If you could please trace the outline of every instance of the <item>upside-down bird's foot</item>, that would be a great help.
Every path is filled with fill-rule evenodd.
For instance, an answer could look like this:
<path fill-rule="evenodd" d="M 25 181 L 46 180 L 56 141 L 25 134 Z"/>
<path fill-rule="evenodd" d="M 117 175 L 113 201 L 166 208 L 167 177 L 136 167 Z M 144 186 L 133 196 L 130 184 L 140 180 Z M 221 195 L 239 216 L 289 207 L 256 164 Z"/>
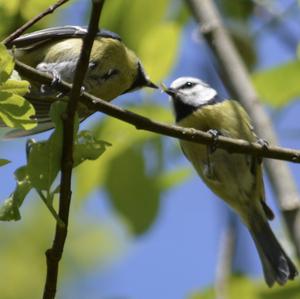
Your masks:
<path fill-rule="evenodd" d="M 80 95 L 81 97 L 86 90 L 86 87 L 85 86 L 81 86 Z"/>

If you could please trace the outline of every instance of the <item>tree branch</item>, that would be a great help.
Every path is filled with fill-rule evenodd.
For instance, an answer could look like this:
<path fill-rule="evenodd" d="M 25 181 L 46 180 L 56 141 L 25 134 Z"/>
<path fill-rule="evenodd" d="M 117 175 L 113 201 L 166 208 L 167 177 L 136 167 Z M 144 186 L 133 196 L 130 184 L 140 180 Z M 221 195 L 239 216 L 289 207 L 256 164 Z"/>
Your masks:
<path fill-rule="evenodd" d="M 12 41 L 16 39 L 18 37 L 29 28 L 39 21 L 40 20 L 49 14 L 53 13 L 56 9 L 64 4 L 70 0 L 59 0 L 54 4 L 50 6 L 44 11 L 33 18 L 26 23 L 15 31 L 2 41 L 2 42 L 7 48 L 11 47 L 11 45 Z"/>
<path fill-rule="evenodd" d="M 248 112 L 259 136 L 266 139 L 272 144 L 277 144 L 277 137 L 274 131 L 270 120 L 264 111 L 257 94 L 253 87 L 246 68 L 232 42 L 223 24 L 219 13 L 212 0 L 186 0 L 197 22 L 201 22 L 201 30 L 204 37 L 210 46 L 218 60 L 221 70 L 224 75 L 223 78 L 229 90 L 235 98 L 241 102 Z M 267 172 L 276 195 L 280 207 L 282 211 L 291 237 L 294 242 L 298 257 L 300 257 L 300 230 L 297 231 L 296 223 L 300 223 L 300 202 L 297 187 L 294 179 L 287 165 L 279 161 L 273 160 L 267 160 L 265 164 Z"/>
<path fill-rule="evenodd" d="M 66 224 L 63 226 L 56 224 L 56 228 L 55 235 L 52 247 L 46 251 L 47 265 L 47 273 L 43 299 L 51 299 L 55 298 L 57 282 L 59 262 L 62 256 L 65 242 L 67 235 L 69 212 L 71 200 L 71 183 L 73 163 L 74 124 L 75 116 L 86 72 L 88 67 L 89 59 L 94 40 L 98 31 L 98 25 L 100 16 L 104 2 L 104 0 L 92 0 L 93 6 L 87 34 L 84 39 L 80 56 L 76 68 L 74 76 L 73 84 L 65 115 L 63 115 L 63 144 L 61 166 L 60 197 L 59 200 L 59 218 Z"/>
<path fill-rule="evenodd" d="M 185 128 L 178 126 L 165 124 L 151 120 L 145 117 L 112 104 L 104 101 L 88 93 L 85 92 L 81 94 L 80 101 L 87 106 L 90 110 L 102 112 L 108 115 L 133 125 L 137 128 L 172 137 L 208 145 L 212 145 L 215 141 L 213 137 L 208 133 L 198 130 Z M 218 136 L 216 147 L 221 148 L 233 153 L 244 153 L 267 158 L 283 160 L 298 163 L 300 163 L 300 151 L 298 150 L 272 146 L 265 147 L 258 143 L 251 143 L 247 141 L 238 139 L 234 139 L 222 136 Z M 38 71 L 16 60 L 15 65 L 16 70 L 20 72 L 25 77 L 37 81 L 41 83 L 50 85 L 53 80 L 53 78 L 47 74 Z M 60 91 L 67 94 L 71 91 L 72 85 L 63 81 L 56 83 L 56 88 Z"/>

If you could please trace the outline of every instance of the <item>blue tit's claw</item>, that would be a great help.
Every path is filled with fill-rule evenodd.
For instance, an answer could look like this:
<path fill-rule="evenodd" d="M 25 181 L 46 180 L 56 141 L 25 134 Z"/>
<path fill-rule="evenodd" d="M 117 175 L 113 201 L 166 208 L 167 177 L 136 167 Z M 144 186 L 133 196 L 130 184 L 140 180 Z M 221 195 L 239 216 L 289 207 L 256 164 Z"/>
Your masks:
<path fill-rule="evenodd" d="M 209 146 L 210 153 L 212 153 L 216 151 L 217 147 L 218 137 L 222 135 L 220 131 L 215 129 L 211 129 L 206 132 L 209 133 L 213 138 L 213 143 L 210 145 Z"/>
<path fill-rule="evenodd" d="M 257 143 L 262 146 L 263 149 L 267 150 L 269 147 L 269 142 L 264 139 L 260 138 L 258 138 Z"/>
<path fill-rule="evenodd" d="M 50 74 L 51 74 L 53 78 L 51 84 L 52 87 L 56 87 L 61 81 L 61 75 L 55 70 L 51 71 Z"/>
<path fill-rule="evenodd" d="M 268 150 L 269 148 L 269 142 L 264 139 L 260 138 L 258 138 L 257 143 L 262 146 L 263 150 Z M 257 160 L 259 164 L 261 164 L 263 160 L 262 157 L 258 157 Z"/>

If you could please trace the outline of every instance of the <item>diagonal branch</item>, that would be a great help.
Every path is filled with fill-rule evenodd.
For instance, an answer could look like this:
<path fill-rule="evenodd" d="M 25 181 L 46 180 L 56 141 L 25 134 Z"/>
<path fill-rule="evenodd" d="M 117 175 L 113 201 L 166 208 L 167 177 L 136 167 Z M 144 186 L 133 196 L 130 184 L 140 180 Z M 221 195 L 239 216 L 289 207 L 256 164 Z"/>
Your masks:
<path fill-rule="evenodd" d="M 138 129 L 141 129 L 168 136 L 203 144 L 212 145 L 215 141 L 211 135 L 205 132 L 193 129 L 189 129 L 178 126 L 165 124 L 155 121 L 102 100 L 85 92 L 81 94 L 80 101 L 86 105 L 90 110 L 102 112 L 108 115 L 133 125 Z M 265 147 L 257 143 L 251 143 L 247 141 L 220 136 L 217 142 L 217 147 L 222 148 L 231 152 L 241 153 L 245 153 L 267 158 L 284 160 L 297 163 L 300 163 L 300 151 L 298 150 L 272 146 Z M 23 76 L 39 82 L 43 84 L 51 84 L 53 78 L 47 74 L 38 71 L 16 60 L 15 65 L 16 70 L 20 72 Z M 72 85 L 62 81 L 56 84 L 56 88 L 63 93 L 69 93 L 71 89 Z"/>
<path fill-rule="evenodd" d="M 222 22 L 221 17 L 213 1 L 211 0 L 186 0 L 197 22 L 201 22 L 201 30 L 204 37 L 210 46 L 219 62 L 221 71 L 224 75 L 223 78 L 232 95 L 241 102 L 248 112 L 259 136 L 268 140 L 272 144 L 277 144 L 277 137 L 272 127 L 271 121 L 265 112 L 254 89 L 245 66 L 231 40 Z M 300 231 L 297 227 L 297 223 L 300 223 L 300 201 L 296 183 L 287 165 L 277 160 L 267 160 L 265 164 L 267 172 L 281 209 L 291 237 L 294 242 L 295 247 L 298 257 L 300 257 Z"/>
<path fill-rule="evenodd" d="M 53 13 L 56 9 L 64 4 L 70 0 L 59 0 L 54 4 L 48 7 L 46 10 L 39 14 L 35 17 L 30 20 L 11 34 L 6 38 L 4 39 L 2 43 L 7 47 L 9 47 L 11 46 L 11 42 L 18 37 L 23 33 L 29 28 L 31 27 L 40 20 L 49 14 Z"/>
<path fill-rule="evenodd" d="M 64 226 L 60 226 L 57 222 L 56 227 L 55 235 L 52 247 L 46 251 L 47 265 L 47 273 L 43 299 L 51 299 L 55 298 L 57 282 L 59 262 L 62 256 L 67 234 L 69 214 L 71 199 L 71 183 L 73 163 L 74 124 L 75 116 L 80 97 L 81 90 L 85 76 L 88 67 L 89 59 L 94 40 L 98 31 L 98 25 L 100 16 L 104 2 L 104 0 L 92 0 L 92 12 L 88 28 L 88 32 L 84 39 L 81 52 L 74 75 L 73 87 L 72 88 L 65 115 L 63 115 L 63 144 L 61 166 L 60 197 L 59 200 L 59 218 L 64 222 Z"/>

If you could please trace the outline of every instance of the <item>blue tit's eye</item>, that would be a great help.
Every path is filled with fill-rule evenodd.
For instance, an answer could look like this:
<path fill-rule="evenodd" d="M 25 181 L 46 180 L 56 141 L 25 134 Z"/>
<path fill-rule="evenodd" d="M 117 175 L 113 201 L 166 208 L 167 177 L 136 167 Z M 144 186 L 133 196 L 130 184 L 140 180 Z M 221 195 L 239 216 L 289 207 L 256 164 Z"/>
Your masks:
<path fill-rule="evenodd" d="M 188 89 L 193 87 L 194 85 L 195 87 L 195 83 L 189 81 L 187 82 L 183 85 L 182 85 L 180 89 Z"/>

